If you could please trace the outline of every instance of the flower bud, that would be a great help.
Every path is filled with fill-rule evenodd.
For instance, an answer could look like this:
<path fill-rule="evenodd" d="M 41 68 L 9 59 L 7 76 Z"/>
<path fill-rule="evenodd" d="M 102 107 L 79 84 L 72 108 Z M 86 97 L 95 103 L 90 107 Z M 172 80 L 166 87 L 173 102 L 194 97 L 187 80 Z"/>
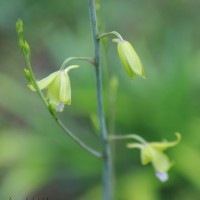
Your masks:
<path fill-rule="evenodd" d="M 26 53 L 24 54 L 28 55 L 29 58 L 30 56 L 30 47 L 28 43 L 26 42 L 28 41 L 24 41 L 24 46 L 23 44 L 22 50 Z"/>
<path fill-rule="evenodd" d="M 121 62 L 129 77 L 131 79 L 136 76 L 140 76 L 144 78 L 145 78 L 143 65 L 142 64 L 140 59 L 133 47 L 129 42 L 124 40 L 118 39 L 113 39 L 113 42 L 117 42 L 118 44 L 118 52 Z"/>
<path fill-rule="evenodd" d="M 31 78 L 30 71 L 28 69 L 24 68 L 24 74 L 28 81 L 31 82 L 32 81 Z"/>
<path fill-rule="evenodd" d="M 23 33 L 23 21 L 21 19 L 18 19 L 17 23 L 16 21 L 16 27 L 17 33 L 21 36 Z"/>

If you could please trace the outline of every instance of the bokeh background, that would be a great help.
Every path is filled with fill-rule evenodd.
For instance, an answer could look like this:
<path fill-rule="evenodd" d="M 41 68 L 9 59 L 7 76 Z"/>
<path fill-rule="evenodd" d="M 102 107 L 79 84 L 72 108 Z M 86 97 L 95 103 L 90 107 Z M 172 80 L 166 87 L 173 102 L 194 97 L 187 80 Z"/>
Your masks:
<path fill-rule="evenodd" d="M 147 79 L 143 80 L 137 77 L 131 82 L 121 65 L 117 53 L 116 46 L 110 39 L 103 42 L 103 59 L 104 97 L 106 120 L 110 134 L 116 134 L 137 133 L 151 141 L 166 139 L 175 140 L 174 132 L 179 131 L 182 135 L 181 144 L 167 151 L 175 163 L 169 174 L 171 178 L 165 183 L 160 183 L 156 178 L 151 165 L 143 167 L 140 162 L 139 151 L 126 149 L 126 141 L 116 142 L 114 146 L 115 152 L 115 200 L 200 200 L 200 71 L 200 1 L 196 0 L 150 0 L 146 1 L 136 0 L 101 0 L 99 15 L 101 30 L 108 31 L 115 30 L 134 45 L 143 62 Z M 5 200 L 9 199 L 22 200 L 28 197 L 47 198 L 51 200 L 102 200 L 101 174 L 102 166 L 101 161 L 89 154 L 74 143 L 55 123 L 37 95 L 27 88 L 27 81 L 24 77 L 23 72 L 25 65 L 24 59 L 18 47 L 18 40 L 15 28 L 15 23 L 18 18 L 23 19 L 25 26 L 25 36 L 31 47 L 32 52 L 31 59 L 36 77 L 40 79 L 57 70 L 66 58 L 72 56 L 93 56 L 93 47 L 88 12 L 88 0 L 66 0 L 53 1 L 42 0 L 0 0 L 0 199 Z M 101 150 L 96 122 L 96 97 L 94 72 L 91 66 L 83 62 L 73 62 L 81 65 L 80 69 L 72 70 L 70 74 L 72 89 L 72 106 L 66 106 L 65 112 L 59 115 L 63 122 L 78 136 L 94 148 Z M 109 88 L 110 80 L 114 75 L 118 80 L 118 88 Z"/>

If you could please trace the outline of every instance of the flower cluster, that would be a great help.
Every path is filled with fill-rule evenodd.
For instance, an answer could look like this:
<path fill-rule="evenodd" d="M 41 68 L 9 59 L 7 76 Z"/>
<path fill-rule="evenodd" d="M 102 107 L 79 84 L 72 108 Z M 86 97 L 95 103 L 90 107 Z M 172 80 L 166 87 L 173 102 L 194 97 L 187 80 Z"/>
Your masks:
<path fill-rule="evenodd" d="M 19 37 L 19 45 L 25 57 L 26 63 L 28 69 L 24 69 L 25 75 L 29 82 L 28 87 L 33 91 L 38 93 L 45 103 L 45 105 L 53 111 L 62 112 L 64 109 L 65 104 L 70 105 L 71 103 L 71 86 L 69 76 L 68 74 L 71 69 L 74 69 L 80 67 L 77 65 L 73 65 L 65 67 L 68 62 L 72 60 L 86 60 L 95 65 L 94 59 L 89 58 L 85 57 L 71 57 L 65 60 L 61 67 L 58 71 L 54 72 L 45 78 L 39 81 L 35 79 L 30 62 L 30 48 L 28 44 L 23 37 L 23 22 L 20 20 L 18 20 L 16 26 Z M 168 179 L 168 170 L 172 167 L 173 163 L 164 152 L 165 150 L 178 144 L 181 138 L 180 134 L 176 133 L 177 140 L 170 142 L 166 141 L 160 142 L 146 142 L 144 139 L 137 135 L 129 135 L 117 137 L 114 137 L 114 139 L 122 139 L 133 138 L 139 141 L 138 143 L 131 143 L 127 144 L 127 148 L 139 148 L 141 151 L 141 161 L 143 165 L 151 163 L 156 172 L 156 176 L 163 182 Z M 117 43 L 118 54 L 122 64 L 130 79 L 134 78 L 136 76 L 140 77 L 145 78 L 144 69 L 141 61 L 138 55 L 133 47 L 129 42 L 124 40 L 119 33 L 114 31 L 112 32 L 106 33 L 98 36 L 96 39 L 99 39 L 108 35 L 113 34 L 117 37 L 112 41 Z M 47 90 L 45 97 L 41 91 L 45 89 Z M 115 84 L 111 87 L 116 87 L 116 80 L 111 84 Z"/>

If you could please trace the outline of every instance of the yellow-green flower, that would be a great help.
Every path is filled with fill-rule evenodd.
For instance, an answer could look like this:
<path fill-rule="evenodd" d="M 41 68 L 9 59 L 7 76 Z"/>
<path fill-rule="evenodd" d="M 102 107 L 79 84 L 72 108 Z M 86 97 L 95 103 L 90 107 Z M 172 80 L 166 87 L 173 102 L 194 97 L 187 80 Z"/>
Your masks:
<path fill-rule="evenodd" d="M 130 79 L 131 79 L 136 76 L 140 76 L 144 78 L 145 78 L 144 71 L 144 69 L 141 61 L 139 57 L 131 44 L 127 41 L 120 39 L 113 39 L 113 42 L 117 42 L 118 52 L 121 62 L 127 73 Z"/>
<path fill-rule="evenodd" d="M 168 171 L 171 167 L 173 164 L 173 163 L 163 151 L 170 147 L 172 147 L 178 144 L 181 138 L 181 135 L 178 133 L 176 133 L 177 140 L 170 142 L 166 141 L 160 142 L 140 143 L 131 143 L 126 146 L 129 148 L 139 148 L 141 151 L 141 161 L 143 165 L 150 163 L 152 164 L 155 170 L 156 174 L 156 175 L 160 181 L 164 182 L 165 181 L 168 179 Z"/>
<path fill-rule="evenodd" d="M 66 104 L 70 105 L 71 103 L 71 91 L 70 80 L 68 74 L 69 70 L 79 67 L 78 65 L 73 65 L 68 67 L 64 70 L 60 70 L 55 72 L 51 74 L 45 78 L 39 81 L 37 81 L 37 84 L 40 90 L 47 89 L 47 93 L 46 97 L 49 101 L 49 102 L 54 109 L 59 112 L 62 112 L 64 108 L 65 103 Z M 36 91 L 36 90 L 33 85 L 29 84 L 28 86 L 32 91 Z"/>

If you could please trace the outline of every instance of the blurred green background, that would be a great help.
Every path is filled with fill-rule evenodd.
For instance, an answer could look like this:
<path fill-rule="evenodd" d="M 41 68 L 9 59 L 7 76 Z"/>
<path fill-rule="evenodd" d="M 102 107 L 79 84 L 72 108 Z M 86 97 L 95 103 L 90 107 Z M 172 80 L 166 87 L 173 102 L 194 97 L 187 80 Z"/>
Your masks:
<path fill-rule="evenodd" d="M 166 139 L 175 140 L 174 132 L 178 131 L 182 133 L 182 140 L 180 144 L 167 152 L 176 163 L 169 173 L 170 177 L 169 181 L 163 184 L 156 179 L 151 165 L 143 167 L 140 163 L 139 151 L 126 149 L 126 141 L 116 142 L 115 147 L 115 200 L 200 200 L 200 194 L 200 78 L 200 15 L 199 11 L 200 1 L 196 0 L 151 0 L 147 1 L 135 0 L 101 0 L 101 7 L 99 11 L 99 17 L 101 21 L 101 28 L 106 31 L 116 30 L 127 40 L 133 44 L 143 62 L 147 79 L 143 80 L 137 77 L 131 82 L 121 65 L 117 54 L 116 45 L 109 40 L 105 41 L 103 55 L 104 98 L 106 119 L 109 131 L 117 134 L 138 133 L 150 141 Z M 27 82 L 23 75 L 24 59 L 18 47 L 18 39 L 15 30 L 15 23 L 18 18 L 23 19 L 25 26 L 25 37 L 31 46 L 32 54 L 31 60 L 37 78 L 41 79 L 59 68 L 63 61 L 69 56 L 93 56 L 93 46 L 91 36 L 87 0 L 61 0 L 57 1 L 37 0 L 0 0 L 0 199 L 5 200 L 11 198 L 15 200 L 22 200 L 28 197 L 46 197 L 50 200 L 102 200 L 101 177 L 102 163 L 96 158 L 84 151 L 71 140 L 55 123 L 39 98 L 26 87 Z M 98 135 L 91 118 L 96 112 L 95 76 L 92 67 L 83 62 L 75 62 L 81 65 L 80 70 L 73 70 L 70 74 L 72 89 L 72 106 L 66 106 L 65 112 L 59 115 L 63 122 L 80 137 L 91 146 L 100 150 L 101 146 Z M 109 89 L 109 78 L 117 75 L 119 82 L 115 104 L 108 103 L 112 93 Z"/>

